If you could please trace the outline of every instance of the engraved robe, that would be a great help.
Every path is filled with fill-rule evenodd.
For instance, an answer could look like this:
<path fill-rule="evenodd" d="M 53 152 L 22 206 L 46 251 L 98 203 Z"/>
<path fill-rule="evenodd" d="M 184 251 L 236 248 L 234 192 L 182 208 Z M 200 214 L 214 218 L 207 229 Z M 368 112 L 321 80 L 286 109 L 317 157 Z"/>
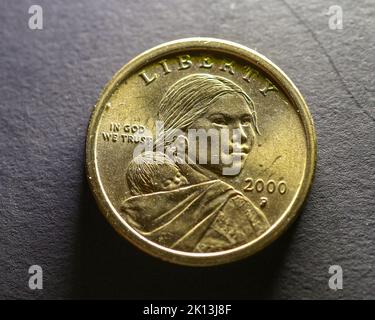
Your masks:
<path fill-rule="evenodd" d="M 253 240 L 269 228 L 269 224 L 264 214 L 252 204 L 250 200 L 226 183 L 219 180 L 213 180 L 184 187 L 171 191 L 165 191 L 131 197 L 124 201 L 121 207 L 122 214 L 126 221 L 141 234 L 152 241 L 172 249 L 189 252 L 212 252 L 230 249 Z"/>

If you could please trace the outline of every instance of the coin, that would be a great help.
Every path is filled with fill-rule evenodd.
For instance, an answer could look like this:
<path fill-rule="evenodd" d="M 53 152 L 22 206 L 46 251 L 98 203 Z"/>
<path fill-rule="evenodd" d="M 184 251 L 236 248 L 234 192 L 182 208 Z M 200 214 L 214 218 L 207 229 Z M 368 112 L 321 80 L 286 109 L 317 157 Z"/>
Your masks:
<path fill-rule="evenodd" d="M 145 52 L 122 67 L 104 89 L 93 111 L 89 125 L 86 144 L 86 168 L 90 187 L 101 211 L 117 232 L 144 251 L 161 259 L 184 265 L 205 266 L 227 263 L 254 254 L 279 237 L 295 219 L 308 193 L 312 182 L 316 159 L 316 137 L 312 119 L 305 101 L 294 84 L 277 66 L 256 51 L 232 42 L 208 38 L 189 38 L 166 43 Z"/>

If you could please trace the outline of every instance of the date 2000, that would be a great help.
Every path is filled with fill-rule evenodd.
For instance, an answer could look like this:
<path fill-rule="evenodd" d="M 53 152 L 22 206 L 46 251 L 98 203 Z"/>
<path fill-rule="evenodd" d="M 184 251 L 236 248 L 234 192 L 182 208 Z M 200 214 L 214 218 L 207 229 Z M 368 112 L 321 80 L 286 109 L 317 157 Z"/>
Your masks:
<path fill-rule="evenodd" d="M 251 192 L 255 191 L 259 193 L 265 191 L 271 194 L 277 191 L 280 195 L 284 195 L 287 191 L 287 185 L 285 181 L 282 181 L 276 182 L 273 180 L 266 181 L 266 182 L 261 179 L 254 180 L 253 178 L 246 178 L 245 181 L 247 183 L 243 190 L 247 192 Z"/>

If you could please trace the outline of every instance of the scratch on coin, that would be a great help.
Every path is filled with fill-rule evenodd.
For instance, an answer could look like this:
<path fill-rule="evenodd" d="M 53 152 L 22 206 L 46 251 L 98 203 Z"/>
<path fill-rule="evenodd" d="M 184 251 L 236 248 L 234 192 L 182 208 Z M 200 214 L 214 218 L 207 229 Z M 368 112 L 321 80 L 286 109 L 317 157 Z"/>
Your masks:
<path fill-rule="evenodd" d="M 280 155 L 276 157 L 269 166 L 268 166 L 260 173 L 264 173 L 271 169 L 274 164 L 283 156 L 281 155 Z M 270 176 L 268 177 L 271 177 L 273 173 L 271 172 Z"/>

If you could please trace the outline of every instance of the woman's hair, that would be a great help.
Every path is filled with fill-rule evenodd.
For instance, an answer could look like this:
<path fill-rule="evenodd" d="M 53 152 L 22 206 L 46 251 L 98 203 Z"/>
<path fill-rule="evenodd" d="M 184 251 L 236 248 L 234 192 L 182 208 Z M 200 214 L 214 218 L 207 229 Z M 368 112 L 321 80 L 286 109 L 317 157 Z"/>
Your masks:
<path fill-rule="evenodd" d="M 160 102 L 158 114 L 158 119 L 163 122 L 165 131 L 164 135 L 165 143 L 167 144 L 172 142 L 174 137 L 174 131 L 177 129 L 184 131 L 191 127 L 194 122 L 205 114 L 210 104 L 220 97 L 227 94 L 239 95 L 243 97 L 249 108 L 252 126 L 255 132 L 259 135 L 259 130 L 257 124 L 257 119 L 254 104 L 250 97 L 237 85 L 233 82 L 225 78 L 219 76 L 201 73 L 203 74 L 195 74 L 184 77 L 171 86 L 165 94 Z"/>
<path fill-rule="evenodd" d="M 160 182 L 154 180 L 157 179 L 159 170 L 161 166 L 172 166 L 179 170 L 178 166 L 165 154 L 160 152 L 149 152 L 149 151 L 139 155 L 132 160 L 129 165 L 126 172 L 126 177 L 127 183 L 132 195 L 137 195 L 146 194 L 150 193 L 155 192 L 155 182 Z"/>

